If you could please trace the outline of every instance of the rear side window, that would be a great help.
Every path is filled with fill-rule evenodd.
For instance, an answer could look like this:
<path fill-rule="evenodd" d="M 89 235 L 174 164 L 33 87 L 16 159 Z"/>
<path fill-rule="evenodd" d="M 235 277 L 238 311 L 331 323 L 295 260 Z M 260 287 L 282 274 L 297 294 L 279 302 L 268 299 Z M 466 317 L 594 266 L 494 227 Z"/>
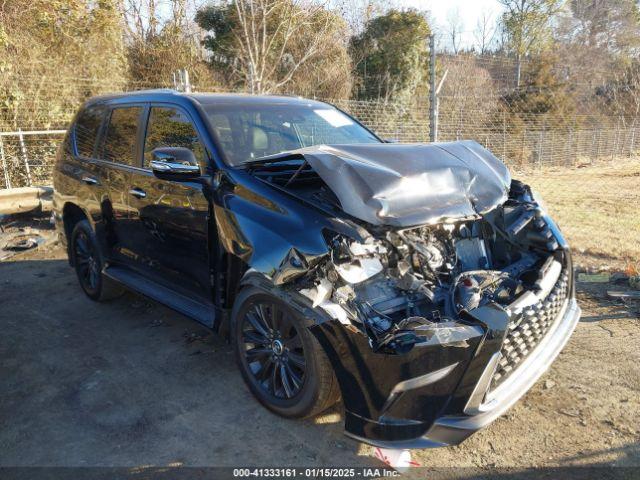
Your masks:
<path fill-rule="evenodd" d="M 103 105 L 94 105 L 88 107 L 80 113 L 76 122 L 74 132 L 76 148 L 79 156 L 86 157 L 93 157 L 94 148 L 99 130 L 105 115 L 106 110 Z"/>
<path fill-rule="evenodd" d="M 112 110 L 105 137 L 103 152 L 103 158 L 108 161 L 133 166 L 138 166 L 136 159 L 136 144 L 139 120 L 142 111 L 142 107 L 137 106 L 135 107 L 119 107 Z"/>
<path fill-rule="evenodd" d="M 182 147 L 191 150 L 200 164 L 203 164 L 205 156 L 203 146 L 199 140 L 195 128 L 186 114 L 175 108 L 167 107 L 152 107 L 150 111 L 146 135 L 144 151 L 144 165 L 148 168 L 152 159 L 152 151 L 157 148 L 162 147 Z"/>

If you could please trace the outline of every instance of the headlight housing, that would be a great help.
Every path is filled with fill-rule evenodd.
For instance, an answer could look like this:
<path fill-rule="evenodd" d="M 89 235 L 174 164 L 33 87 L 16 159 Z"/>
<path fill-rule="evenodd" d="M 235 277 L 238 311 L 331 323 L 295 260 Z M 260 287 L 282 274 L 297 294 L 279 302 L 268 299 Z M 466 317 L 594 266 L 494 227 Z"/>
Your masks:
<path fill-rule="evenodd" d="M 531 189 L 531 191 L 532 199 L 537 203 L 538 207 L 543 214 L 548 215 L 548 209 L 546 204 L 542 198 L 542 197 L 538 191 Z"/>

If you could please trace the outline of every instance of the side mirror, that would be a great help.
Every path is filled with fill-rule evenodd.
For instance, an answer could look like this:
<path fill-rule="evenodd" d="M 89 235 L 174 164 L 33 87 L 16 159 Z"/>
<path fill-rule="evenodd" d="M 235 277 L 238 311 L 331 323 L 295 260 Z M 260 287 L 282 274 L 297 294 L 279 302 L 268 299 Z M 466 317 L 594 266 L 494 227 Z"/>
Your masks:
<path fill-rule="evenodd" d="M 400 143 L 400 140 L 396 138 L 383 138 L 383 142 L 385 143 L 389 143 L 391 144 L 396 143 Z"/>
<path fill-rule="evenodd" d="M 162 147 L 152 150 L 152 156 L 151 167 L 153 172 L 156 177 L 164 180 L 183 181 L 193 180 L 199 177 L 201 173 L 200 168 L 193 152 L 187 148 L 181 147 Z"/>

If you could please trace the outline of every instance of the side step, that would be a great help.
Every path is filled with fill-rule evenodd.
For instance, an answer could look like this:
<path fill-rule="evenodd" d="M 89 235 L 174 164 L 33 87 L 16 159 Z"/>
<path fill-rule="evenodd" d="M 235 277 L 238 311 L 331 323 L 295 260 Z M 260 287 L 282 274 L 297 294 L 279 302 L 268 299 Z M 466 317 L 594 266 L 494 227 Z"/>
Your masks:
<path fill-rule="evenodd" d="M 123 267 L 115 266 L 109 266 L 102 272 L 108 277 L 122 284 L 131 289 L 197 321 L 210 328 L 213 328 L 215 317 L 215 309 L 213 304 L 208 305 L 176 292 L 171 289 L 150 280 L 138 273 Z"/>

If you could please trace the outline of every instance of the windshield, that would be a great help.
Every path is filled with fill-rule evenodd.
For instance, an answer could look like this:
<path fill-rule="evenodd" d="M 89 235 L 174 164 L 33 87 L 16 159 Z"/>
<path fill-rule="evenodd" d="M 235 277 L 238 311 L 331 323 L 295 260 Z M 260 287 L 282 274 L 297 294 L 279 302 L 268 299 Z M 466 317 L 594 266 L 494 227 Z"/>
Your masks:
<path fill-rule="evenodd" d="M 259 104 L 213 104 L 204 106 L 210 123 L 218 138 L 221 147 L 229 163 L 235 167 L 259 158 L 305 147 L 322 144 L 336 145 L 347 144 L 381 143 L 374 135 L 352 119 L 335 108 L 329 106 L 278 104 L 271 105 Z"/>

